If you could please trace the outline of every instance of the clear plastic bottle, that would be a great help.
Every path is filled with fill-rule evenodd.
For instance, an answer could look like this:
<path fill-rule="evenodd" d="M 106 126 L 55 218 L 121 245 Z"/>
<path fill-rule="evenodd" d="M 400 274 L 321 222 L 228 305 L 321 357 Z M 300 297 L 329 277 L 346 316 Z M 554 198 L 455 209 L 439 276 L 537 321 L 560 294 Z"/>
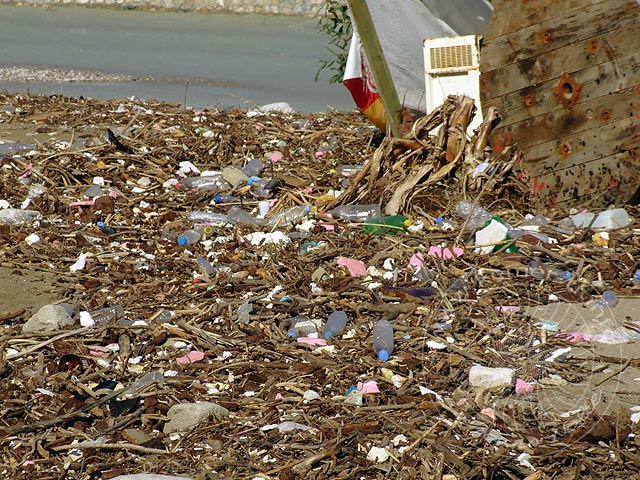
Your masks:
<path fill-rule="evenodd" d="M 262 160 L 255 158 L 251 158 L 247 163 L 243 169 L 242 168 L 243 173 L 249 177 L 259 177 L 263 170 L 263 164 Z"/>
<path fill-rule="evenodd" d="M 344 329 L 346 325 L 348 318 L 346 312 L 340 310 L 334 312 L 330 314 L 325 325 L 323 329 L 323 338 L 328 341 L 333 335 L 340 334 Z"/>
<path fill-rule="evenodd" d="M 120 319 L 124 317 L 125 313 L 123 306 L 119 304 L 113 306 L 100 309 L 89 312 L 92 318 L 96 325 L 103 325 Z"/>
<path fill-rule="evenodd" d="M 307 206 L 295 206 L 284 210 L 282 210 L 274 214 L 268 219 L 267 224 L 268 228 L 282 228 L 294 226 L 306 218 L 311 208 Z"/>
<path fill-rule="evenodd" d="M 229 210 L 227 216 L 228 222 L 234 225 L 258 225 L 262 226 L 265 222 L 264 219 L 260 219 L 255 217 L 241 208 L 237 206 L 232 206 Z"/>
<path fill-rule="evenodd" d="M 192 245 L 200 242 L 204 236 L 204 229 L 200 227 L 196 228 L 190 229 L 184 231 L 178 235 L 177 240 L 178 245 L 183 246 Z"/>
<path fill-rule="evenodd" d="M 345 205 L 339 206 L 327 212 L 331 214 L 334 217 L 356 222 L 362 222 L 382 216 L 381 215 L 380 205 Z"/>
<path fill-rule="evenodd" d="M 467 229 L 474 230 L 484 227 L 486 223 L 492 219 L 493 215 L 481 206 L 465 201 L 459 201 L 456 206 L 456 212 L 461 218 L 467 222 Z"/>
<path fill-rule="evenodd" d="M 279 191 L 282 186 L 282 184 L 279 180 L 275 179 L 262 179 L 258 177 L 250 177 L 247 183 L 251 186 L 251 192 L 257 197 L 263 199 L 269 198 Z"/>
<path fill-rule="evenodd" d="M 237 312 L 238 318 L 238 322 L 240 323 L 249 324 L 250 320 L 249 314 L 253 311 L 253 307 L 251 303 L 245 301 L 245 302 L 241 304 L 238 308 Z"/>
<path fill-rule="evenodd" d="M 387 362 L 394 348 L 393 327 L 388 320 L 379 320 L 374 323 L 373 328 L 373 348 L 379 359 L 384 362 Z"/>
<path fill-rule="evenodd" d="M 195 189 L 199 191 L 218 192 L 230 190 L 232 186 L 225 181 L 221 173 L 212 175 L 206 175 L 195 177 L 189 177 L 179 182 L 180 188 L 187 189 Z"/>
<path fill-rule="evenodd" d="M 537 279 L 546 279 L 557 282 L 569 281 L 572 277 L 572 273 L 552 266 L 543 264 L 537 261 L 531 261 L 526 270 L 527 274 Z"/>
<path fill-rule="evenodd" d="M 603 308 L 614 308 L 618 303 L 618 297 L 614 292 L 610 290 L 605 290 L 602 294 L 600 298 L 596 301 L 596 305 L 597 305 Z"/>
<path fill-rule="evenodd" d="M 354 177 L 365 167 L 362 165 L 342 165 L 334 169 L 334 174 L 344 177 Z"/>
<path fill-rule="evenodd" d="M 33 210 L 25 210 L 13 208 L 8 208 L 0 210 L 0 225 L 8 225 L 12 226 L 17 225 L 22 225 L 31 222 L 35 220 L 40 216 L 40 212 Z"/>
<path fill-rule="evenodd" d="M 318 322 L 314 320 L 303 317 L 293 317 L 287 320 L 290 326 L 287 333 L 289 337 L 294 338 L 308 336 L 309 334 L 318 332 Z"/>
<path fill-rule="evenodd" d="M 188 213 L 188 219 L 194 223 L 202 223 L 217 224 L 226 224 L 228 221 L 228 216 L 225 214 L 195 210 Z"/>
<path fill-rule="evenodd" d="M 215 267 L 203 256 L 202 255 L 198 255 L 197 260 L 198 265 L 200 266 L 203 272 L 207 275 L 211 275 L 215 273 L 216 271 Z"/>
<path fill-rule="evenodd" d="M 242 199 L 239 197 L 232 196 L 228 195 L 224 195 L 216 194 L 217 195 L 213 198 L 216 204 L 223 203 L 241 203 Z"/>

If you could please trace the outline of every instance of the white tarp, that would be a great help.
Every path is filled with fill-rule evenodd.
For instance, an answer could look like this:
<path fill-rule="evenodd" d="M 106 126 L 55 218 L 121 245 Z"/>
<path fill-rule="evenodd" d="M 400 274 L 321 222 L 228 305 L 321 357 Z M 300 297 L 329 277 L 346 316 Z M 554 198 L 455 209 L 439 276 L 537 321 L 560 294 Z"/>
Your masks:
<path fill-rule="evenodd" d="M 423 39 L 470 34 L 483 34 L 492 11 L 490 4 L 483 0 L 367 0 L 368 7 L 401 104 L 415 111 L 425 113 L 425 86 L 423 44 Z"/>

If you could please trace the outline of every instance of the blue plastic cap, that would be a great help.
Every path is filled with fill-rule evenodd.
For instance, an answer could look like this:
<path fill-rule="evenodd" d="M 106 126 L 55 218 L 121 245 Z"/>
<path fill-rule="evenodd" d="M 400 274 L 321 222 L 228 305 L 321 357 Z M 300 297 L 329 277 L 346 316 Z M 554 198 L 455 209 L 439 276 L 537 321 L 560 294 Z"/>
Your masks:
<path fill-rule="evenodd" d="M 570 280 L 572 277 L 572 273 L 569 271 L 567 271 L 563 273 L 563 278 L 566 280 Z"/>
<path fill-rule="evenodd" d="M 287 333 L 288 336 L 292 338 L 296 338 L 298 337 L 298 333 L 294 330 L 289 330 Z"/>
<path fill-rule="evenodd" d="M 187 238 L 183 236 L 179 236 L 178 239 L 178 245 L 183 246 L 187 245 Z"/>
<path fill-rule="evenodd" d="M 304 208 L 305 212 L 308 212 L 306 213 L 310 212 L 311 209 L 310 206 L 306 205 Z"/>
<path fill-rule="evenodd" d="M 442 216 L 440 216 L 435 219 L 435 223 L 438 224 L 442 223 L 444 219 Z"/>
<path fill-rule="evenodd" d="M 323 337 L 325 340 L 329 340 L 331 336 L 333 336 L 335 332 L 331 330 L 328 330 L 328 331 L 324 333 Z"/>
<path fill-rule="evenodd" d="M 220 203 L 222 198 L 220 194 L 216 194 L 216 196 L 214 198 L 215 203 Z"/>
<path fill-rule="evenodd" d="M 261 180 L 261 178 L 257 176 L 252 176 L 247 180 L 247 184 L 249 185 L 253 185 L 256 182 Z"/>
<path fill-rule="evenodd" d="M 637 270 L 634 275 L 634 277 L 636 280 L 640 280 L 640 270 Z"/>
<path fill-rule="evenodd" d="M 96 225 L 101 228 L 105 227 L 107 225 L 103 222 L 101 221 L 97 221 L 99 222 L 96 222 Z"/>
<path fill-rule="evenodd" d="M 381 349 L 378 353 L 378 357 L 381 361 L 385 362 L 389 360 L 390 355 L 387 349 Z"/>

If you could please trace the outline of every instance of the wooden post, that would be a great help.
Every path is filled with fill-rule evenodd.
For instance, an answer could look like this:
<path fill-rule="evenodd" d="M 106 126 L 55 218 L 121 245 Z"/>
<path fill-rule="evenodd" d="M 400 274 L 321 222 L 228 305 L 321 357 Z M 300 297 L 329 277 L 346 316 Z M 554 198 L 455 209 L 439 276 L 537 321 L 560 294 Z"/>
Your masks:
<path fill-rule="evenodd" d="M 400 120 L 402 108 L 389 70 L 367 5 L 366 0 L 349 0 L 349 4 L 353 18 L 377 86 L 379 94 L 382 100 L 387 116 L 387 122 L 394 137 L 400 138 Z"/>

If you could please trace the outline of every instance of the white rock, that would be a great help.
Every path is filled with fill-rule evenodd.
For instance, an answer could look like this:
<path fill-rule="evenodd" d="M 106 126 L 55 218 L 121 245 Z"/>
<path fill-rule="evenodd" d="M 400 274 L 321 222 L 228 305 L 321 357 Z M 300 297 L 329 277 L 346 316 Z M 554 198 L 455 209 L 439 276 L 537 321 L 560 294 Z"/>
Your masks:
<path fill-rule="evenodd" d="M 164 426 L 163 430 L 165 434 L 187 430 L 207 420 L 212 417 L 216 419 L 222 419 L 227 417 L 231 414 L 227 409 L 217 404 L 210 402 L 201 402 L 199 403 L 187 403 L 175 405 L 171 407 L 167 414 L 170 419 Z"/>
<path fill-rule="evenodd" d="M 69 315 L 63 306 L 59 305 L 45 305 L 24 324 L 22 328 L 22 333 L 43 332 L 50 332 L 58 330 L 68 326 L 73 325 L 74 321 Z"/>
<path fill-rule="evenodd" d="M 512 386 L 515 373 L 514 369 L 504 368 L 492 368 L 475 365 L 471 367 L 469 374 L 469 382 L 472 387 L 488 389 Z"/>

